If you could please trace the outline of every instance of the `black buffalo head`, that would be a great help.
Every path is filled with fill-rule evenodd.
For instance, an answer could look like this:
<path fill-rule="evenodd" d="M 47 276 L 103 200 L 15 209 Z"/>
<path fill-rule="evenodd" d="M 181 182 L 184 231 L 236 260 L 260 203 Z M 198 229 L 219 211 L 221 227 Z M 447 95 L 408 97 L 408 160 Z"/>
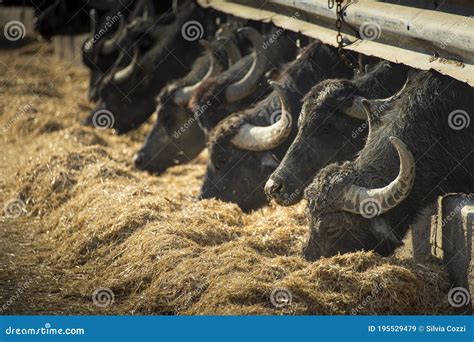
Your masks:
<path fill-rule="evenodd" d="M 410 226 L 426 206 L 432 204 L 440 196 L 450 193 L 474 193 L 474 179 L 470 171 L 474 166 L 474 155 L 471 150 L 474 143 L 473 129 L 469 125 L 468 115 L 474 111 L 472 100 L 473 90 L 468 85 L 433 71 L 421 71 L 409 77 L 407 84 L 397 93 L 386 99 L 358 99 L 368 118 L 369 131 L 366 144 L 355 160 L 341 165 L 333 164 L 322 169 L 305 192 L 310 215 L 310 237 L 303 253 L 309 259 L 358 250 L 373 250 L 383 255 L 389 255 L 400 245 Z M 381 116 L 376 112 L 381 108 L 386 112 Z"/>
<path fill-rule="evenodd" d="M 181 7 L 176 19 L 172 24 L 154 27 L 153 34 L 155 40 L 153 46 L 149 49 L 138 46 L 134 46 L 131 51 L 124 51 L 116 62 L 114 68 L 101 83 L 99 94 L 100 99 L 95 110 L 91 113 L 90 117 L 86 120 L 86 124 L 94 123 L 94 118 L 99 113 L 107 112 L 109 116 L 113 116 L 112 127 L 120 134 L 136 128 L 149 118 L 156 108 L 154 99 L 164 85 L 171 79 L 182 77 L 188 73 L 192 64 L 199 56 L 202 50 L 197 40 L 191 39 L 183 32 L 182 28 L 189 23 L 196 25 L 201 32 L 206 25 L 206 34 L 213 34 L 215 30 L 215 18 L 204 10 L 191 3 L 186 2 Z M 126 65 L 122 61 L 127 61 Z"/>
<path fill-rule="evenodd" d="M 291 143 L 296 133 L 296 124 L 301 108 L 303 96 L 316 84 L 322 80 L 334 75 L 344 76 L 350 74 L 351 70 L 340 62 L 336 50 L 316 40 L 300 50 L 298 57 L 285 65 L 279 72 L 278 83 L 271 82 L 275 90 L 262 100 L 243 111 L 234 114 L 220 123 L 212 134 L 209 144 L 209 164 L 200 196 L 204 198 L 214 197 L 222 200 L 235 202 L 245 210 L 254 209 L 267 203 L 264 191 L 264 183 L 278 165 Z"/>
<path fill-rule="evenodd" d="M 246 56 L 239 61 L 225 72 L 207 80 L 200 85 L 193 94 L 189 102 L 189 108 L 193 110 L 201 108 L 206 108 L 198 118 L 198 122 L 205 132 L 208 133 L 224 118 L 240 107 L 235 105 L 247 97 L 258 88 L 258 82 L 267 70 L 267 62 L 261 51 L 264 42 L 261 34 L 253 28 L 249 27 L 245 27 L 238 30 L 239 33 L 247 38 L 252 44 L 254 48 L 254 52 Z"/>
<path fill-rule="evenodd" d="M 192 93 L 198 86 L 208 78 L 224 69 L 227 65 L 231 65 L 240 59 L 240 51 L 231 39 L 219 38 L 211 44 L 206 44 L 207 55 L 200 57 L 194 64 L 192 70 L 186 77 L 170 83 L 161 91 L 157 98 L 157 119 L 143 146 L 134 157 L 135 167 L 155 173 L 160 173 L 171 166 L 188 162 L 196 157 L 205 147 L 205 138 L 204 133 L 197 123 L 197 118 L 200 114 L 198 109 L 191 111 L 187 106 Z M 228 61 L 223 58 L 223 49 L 228 57 Z"/>
<path fill-rule="evenodd" d="M 239 30 L 239 33 L 252 43 L 253 51 L 223 73 L 204 82 L 194 93 L 189 103 L 190 109 L 208 107 L 198 118 L 198 123 L 207 135 L 218 123 L 231 114 L 244 109 L 261 100 L 263 96 L 267 95 L 269 89 L 266 75 L 269 71 L 280 68 L 282 64 L 294 59 L 297 49 L 296 45 L 290 34 L 284 34 L 270 45 L 266 45 L 266 36 L 262 36 L 258 31 L 250 27 L 245 27 Z"/>
<path fill-rule="evenodd" d="M 310 237 L 303 251 L 304 256 L 309 260 L 315 260 L 323 256 L 328 256 L 360 250 L 373 250 L 384 256 L 390 255 L 396 247 L 402 246 L 401 238 L 395 235 L 391 228 L 389 223 L 383 215 L 404 201 L 412 189 L 415 178 L 415 162 L 412 154 L 405 144 L 399 139 L 391 136 L 389 140 L 396 150 L 399 157 L 399 172 L 395 179 L 385 180 L 383 176 L 368 175 L 363 172 L 358 171 L 353 162 L 347 162 L 341 165 L 333 164 L 322 169 L 305 192 L 305 198 L 309 199 L 310 225 Z M 360 184 L 387 184 L 378 188 L 369 188 Z"/>
<path fill-rule="evenodd" d="M 362 96 L 369 98 L 382 98 L 393 94 L 401 87 L 406 78 L 408 68 L 401 66 L 392 67 L 389 63 L 381 62 L 365 74 L 357 77 L 353 80 L 338 79 L 321 81 L 306 95 L 298 123 L 298 134 L 289 149 L 278 168 L 270 178 L 265 187 L 267 195 L 281 205 L 292 205 L 300 201 L 303 195 L 304 189 L 318 170 L 332 162 L 344 161 L 354 158 L 364 145 L 368 129 L 366 113 L 360 104 L 358 100 Z"/>
<path fill-rule="evenodd" d="M 288 137 L 292 131 L 291 105 L 285 90 L 278 83 L 272 83 L 275 90 L 264 103 L 259 106 L 262 111 L 260 121 L 277 120 L 272 124 L 260 127 L 250 123 L 247 113 L 236 114 L 222 121 L 211 134 L 209 144 L 209 153 L 210 157 L 204 181 L 201 190 L 200 198 L 217 198 L 224 201 L 237 203 L 245 212 L 259 207 L 266 202 L 266 197 L 263 191 L 263 185 L 271 173 L 275 170 L 279 160 L 275 154 L 282 154 L 275 151 Z M 271 117 L 271 112 L 280 114 L 275 118 Z"/>
<path fill-rule="evenodd" d="M 122 53 L 133 54 L 133 48 L 137 47 L 143 51 L 149 50 L 159 37 L 153 28 L 158 25 L 170 24 L 174 16 L 170 11 L 163 14 L 155 12 L 155 8 L 150 0 L 143 0 L 130 3 L 119 3 L 116 8 L 107 12 L 105 15 L 99 16 L 97 10 L 92 10 L 91 14 L 95 19 L 94 31 L 91 37 L 84 42 L 82 49 L 82 58 L 84 63 L 91 71 L 91 76 L 89 92 L 89 98 L 93 101 L 99 101 L 99 92 L 100 86 L 105 77 L 113 68 L 115 62 L 117 61 L 117 68 L 126 66 L 124 64 L 129 61 L 125 58 L 119 58 Z"/>

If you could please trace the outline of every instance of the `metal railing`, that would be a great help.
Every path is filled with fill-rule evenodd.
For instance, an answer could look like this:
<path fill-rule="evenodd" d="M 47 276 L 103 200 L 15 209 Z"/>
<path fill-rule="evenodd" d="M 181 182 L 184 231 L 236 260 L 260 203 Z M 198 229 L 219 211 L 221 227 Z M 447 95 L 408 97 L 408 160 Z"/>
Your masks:
<path fill-rule="evenodd" d="M 342 2 L 344 23 L 342 29 L 346 49 L 404 64 L 420 69 L 433 69 L 474 86 L 474 4 L 461 0 L 445 1 L 443 7 L 434 8 L 432 2 L 417 0 L 405 5 L 370 0 L 346 1 Z M 336 46 L 336 6 L 329 8 L 327 0 L 198 0 L 202 6 L 209 7 L 243 18 L 273 23 L 277 26 L 319 39 L 325 43 Z"/>

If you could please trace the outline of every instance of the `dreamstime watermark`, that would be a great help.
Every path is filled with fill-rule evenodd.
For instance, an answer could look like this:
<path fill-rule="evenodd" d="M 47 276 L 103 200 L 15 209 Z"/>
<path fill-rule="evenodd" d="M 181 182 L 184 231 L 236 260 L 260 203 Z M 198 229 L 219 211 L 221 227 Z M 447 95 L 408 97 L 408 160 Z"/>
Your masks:
<path fill-rule="evenodd" d="M 24 38 L 26 34 L 26 29 L 25 25 L 21 22 L 16 20 L 12 20 L 14 21 L 9 21 L 4 27 L 4 35 L 7 40 L 14 42 Z"/>
<path fill-rule="evenodd" d="M 283 196 L 284 197 L 283 204 L 284 205 L 286 206 L 290 204 L 291 203 L 293 203 L 295 199 L 299 198 L 299 196 L 301 193 L 302 192 L 298 189 L 295 190 L 295 191 L 290 194 L 285 193 Z"/>
<path fill-rule="evenodd" d="M 371 106 L 371 120 L 376 120 L 382 116 L 389 106 L 385 104 L 382 104 L 378 106 Z M 352 138 L 355 139 L 361 134 L 365 132 L 365 131 L 369 126 L 369 119 L 366 119 L 363 123 L 354 130 L 352 132 Z"/>
<path fill-rule="evenodd" d="M 181 33 L 183 38 L 188 41 L 196 41 L 203 38 L 204 33 L 204 29 L 201 23 L 195 20 L 191 20 L 184 23 L 181 29 Z"/>
<path fill-rule="evenodd" d="M 37 328 L 18 328 L 10 326 L 5 329 L 5 334 L 8 335 L 85 335 L 85 329 L 81 328 L 53 328 L 50 323 L 45 323 L 43 327 Z"/>
<path fill-rule="evenodd" d="M 278 39 L 286 30 L 282 28 L 278 28 L 270 37 L 263 42 L 263 46 L 262 46 L 265 50 L 269 48 L 269 46 L 276 42 Z M 295 12 L 295 14 L 289 19 L 296 19 L 300 17 L 300 13 L 299 12 Z"/>
<path fill-rule="evenodd" d="M 200 106 L 196 106 L 193 111 L 193 116 L 191 117 L 182 125 L 176 130 L 174 131 L 173 136 L 176 140 L 177 139 L 183 134 L 196 122 L 199 117 L 209 109 L 212 104 L 210 100 L 208 100 L 204 105 Z"/>
<path fill-rule="evenodd" d="M 269 120 L 270 124 L 274 124 L 281 120 L 283 113 L 282 109 L 278 109 L 274 111 L 273 111 L 270 116 Z M 291 120 L 291 115 L 290 118 Z M 287 114 L 289 114 L 288 112 Z"/>
<path fill-rule="evenodd" d="M 470 295 L 469 290 L 463 287 L 456 287 L 451 289 L 448 293 L 448 301 L 451 306 L 455 308 L 458 308 L 463 307 L 469 304 L 471 299 Z"/>
<path fill-rule="evenodd" d="M 92 123 L 95 128 L 105 130 L 105 129 L 109 129 L 113 127 L 115 123 L 115 118 L 112 112 L 108 110 L 102 109 L 97 111 L 93 114 L 92 121 Z"/>
<path fill-rule="evenodd" d="M 373 286 L 373 289 L 369 295 L 363 299 L 361 303 L 355 308 L 351 310 L 351 315 L 356 315 L 365 307 L 378 296 L 379 296 L 382 291 L 386 286 L 386 285 L 383 281 L 379 283 L 375 283 Z"/>
<path fill-rule="evenodd" d="M 451 211 L 446 215 L 444 215 L 443 220 L 440 222 L 443 227 L 457 215 L 469 201 L 471 201 L 474 196 L 474 194 L 472 193 L 471 193 L 464 196 L 462 201 Z"/>
<path fill-rule="evenodd" d="M 33 105 L 35 101 L 40 98 L 37 95 L 31 102 L 25 105 L 24 105 L 16 111 L 15 115 L 13 115 L 1 129 L 0 134 L 6 134 L 6 133 L 20 118 L 33 109 Z"/>
<path fill-rule="evenodd" d="M 469 127 L 470 123 L 470 115 L 466 111 L 459 109 L 451 112 L 448 117 L 448 124 L 451 129 L 456 130 L 461 130 L 466 128 Z"/>
<path fill-rule="evenodd" d="M 8 201 L 4 204 L 4 213 L 5 217 L 10 218 L 17 218 L 27 213 L 26 205 L 25 204 L 21 199 L 16 198 Z"/>
<path fill-rule="evenodd" d="M 359 211 L 364 218 L 373 218 L 381 214 L 381 204 L 377 199 L 368 197 L 363 200 L 362 200 L 360 204 Z"/>
<path fill-rule="evenodd" d="M 461 20 L 459 21 L 459 25 L 455 29 L 450 31 L 451 33 L 449 36 L 442 40 L 440 44 L 439 45 L 443 50 L 447 48 L 453 41 L 457 41 L 460 35 L 465 32 L 468 27 L 474 23 L 471 22 L 473 18 L 474 20 L 474 16 L 468 16 L 470 17 L 465 17 Z"/>
<path fill-rule="evenodd" d="M 279 110 L 275 110 L 270 116 L 270 120 L 269 118 L 270 124 L 273 124 L 277 122 L 281 119 L 282 115 L 282 111 L 281 109 L 277 109 Z"/>
<path fill-rule="evenodd" d="M 360 27 L 359 30 L 359 34 L 362 39 L 372 41 L 380 38 L 382 32 L 381 28 L 379 24 L 375 22 L 363 22 Z"/>
<path fill-rule="evenodd" d="M 92 297 L 92 301 L 94 305 L 98 307 L 103 308 L 107 307 L 113 304 L 115 300 L 115 296 L 113 292 L 110 288 L 100 287 L 93 292 Z"/>
<path fill-rule="evenodd" d="M 292 294 L 288 289 L 284 288 L 274 288 L 270 295 L 270 303 L 277 308 L 281 308 L 290 305 L 292 301 Z"/>
<path fill-rule="evenodd" d="M 97 31 L 94 34 L 85 44 L 85 49 L 89 49 L 102 37 L 120 20 L 123 18 L 123 14 L 121 12 L 117 12 L 114 16 L 110 17 L 111 16 L 107 16 L 104 25 Z"/>
<path fill-rule="evenodd" d="M 34 282 L 32 279 L 30 279 L 19 285 L 15 292 L 0 308 L 0 313 L 4 312 L 14 304 L 22 295 Z"/>

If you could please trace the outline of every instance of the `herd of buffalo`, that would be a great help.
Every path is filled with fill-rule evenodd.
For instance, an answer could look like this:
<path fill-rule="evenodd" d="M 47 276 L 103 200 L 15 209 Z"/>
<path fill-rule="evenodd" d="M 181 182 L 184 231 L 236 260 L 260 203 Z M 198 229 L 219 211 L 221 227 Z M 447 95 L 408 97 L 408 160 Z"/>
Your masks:
<path fill-rule="evenodd" d="M 175 165 L 190 162 L 207 146 L 209 159 L 200 194 L 200 199 L 213 198 L 236 203 L 245 211 L 260 208 L 272 200 L 281 205 L 294 205 L 304 197 L 308 202 L 310 233 L 303 254 L 308 260 L 356 250 L 374 250 L 383 255 L 390 255 L 400 245 L 408 230 L 419 218 L 420 214 L 444 193 L 474 193 L 474 125 L 469 121 L 474 114 L 474 89 L 462 82 L 432 70 L 420 71 L 407 66 L 349 52 L 347 56 L 358 68 L 349 67 L 336 49 L 317 40 L 264 23 L 248 21 L 199 6 L 193 1 L 110 0 L 88 1 L 38 1 L 36 28 L 43 36 L 50 36 L 62 30 L 89 31 L 92 22 L 93 34 L 82 46 L 83 61 L 91 73 L 89 97 L 97 106 L 83 124 L 99 127 L 105 123 L 120 135 L 135 129 L 155 114 L 156 120 L 140 150 L 136 152 L 133 162 L 138 169 L 158 174 Z"/>

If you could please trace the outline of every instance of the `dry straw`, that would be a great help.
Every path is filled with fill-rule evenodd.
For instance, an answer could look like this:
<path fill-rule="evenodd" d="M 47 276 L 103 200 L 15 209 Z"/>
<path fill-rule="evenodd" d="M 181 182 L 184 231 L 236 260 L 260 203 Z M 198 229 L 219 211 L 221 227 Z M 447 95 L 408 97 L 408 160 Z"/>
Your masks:
<path fill-rule="evenodd" d="M 19 197 L 26 205 L 29 217 L 2 221 L 1 245 L 14 256 L 3 256 L 4 273 L 0 277 L 2 300 L 14 294 L 16 285 L 26 278 L 35 280 L 26 296 L 12 305 L 9 312 L 32 313 L 211 314 L 413 314 L 450 313 L 446 294 L 450 287 L 445 272 L 436 262 L 394 258 L 383 258 L 372 253 L 359 252 L 308 263 L 298 255 L 308 232 L 304 204 L 291 208 L 271 206 L 246 215 L 235 205 L 212 200 L 195 201 L 205 168 L 206 154 L 201 155 L 193 164 L 172 168 L 159 178 L 134 170 L 130 162 L 151 124 L 128 135 L 117 137 L 112 132 L 95 130 L 78 125 L 92 107 L 86 100 L 87 76 L 85 72 L 51 58 L 48 44 L 40 43 L 15 51 L 2 52 L 0 124 L 6 128 L 2 137 L 2 200 Z M 91 294 L 99 287 L 111 288 L 115 297 L 114 304 L 106 308 L 94 307 Z M 275 306 L 272 292 L 280 288 L 290 297 L 284 304 Z"/>

